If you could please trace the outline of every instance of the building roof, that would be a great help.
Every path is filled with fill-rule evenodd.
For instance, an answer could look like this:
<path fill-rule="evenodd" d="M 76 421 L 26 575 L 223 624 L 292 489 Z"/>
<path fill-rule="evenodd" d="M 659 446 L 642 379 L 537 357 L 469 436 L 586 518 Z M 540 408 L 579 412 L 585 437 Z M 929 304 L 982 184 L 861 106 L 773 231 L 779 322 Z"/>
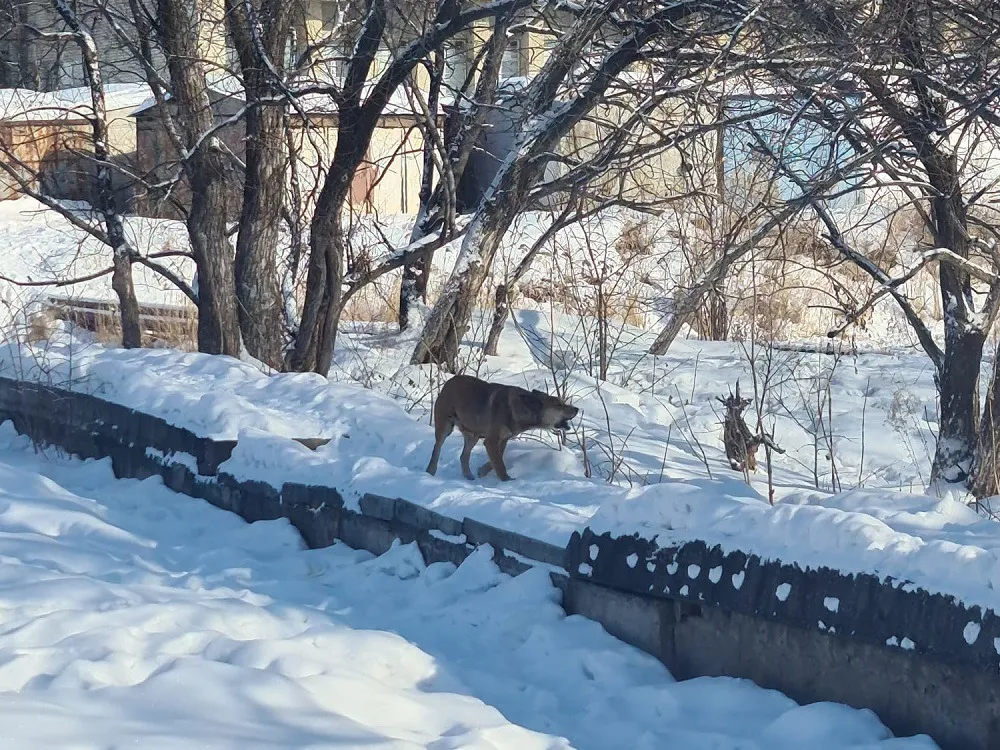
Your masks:
<path fill-rule="evenodd" d="M 214 105 L 223 100 L 244 102 L 244 93 L 242 82 L 234 76 L 229 76 L 210 83 L 209 88 L 210 97 Z M 311 115 L 337 115 L 337 107 L 332 97 L 324 94 L 311 93 L 297 97 L 297 101 L 302 110 Z M 402 86 L 392 96 L 388 104 L 382 112 L 383 116 L 396 116 L 413 117 L 421 115 L 420 106 L 409 101 Z M 156 106 L 156 100 L 150 96 L 131 113 L 133 117 L 140 115 Z M 314 84 L 308 81 L 301 81 L 293 84 L 293 87 L 306 87 Z M 450 103 L 452 97 L 442 97 L 441 105 L 445 106 Z M 372 81 L 369 86 L 374 85 Z"/>
<path fill-rule="evenodd" d="M 64 121 L 89 119 L 93 113 L 89 88 L 81 87 L 48 92 L 41 92 L 24 89 L 0 89 L 0 121 L 12 122 Z M 151 96 L 147 84 L 109 84 L 104 87 L 108 111 L 130 110 Z"/>

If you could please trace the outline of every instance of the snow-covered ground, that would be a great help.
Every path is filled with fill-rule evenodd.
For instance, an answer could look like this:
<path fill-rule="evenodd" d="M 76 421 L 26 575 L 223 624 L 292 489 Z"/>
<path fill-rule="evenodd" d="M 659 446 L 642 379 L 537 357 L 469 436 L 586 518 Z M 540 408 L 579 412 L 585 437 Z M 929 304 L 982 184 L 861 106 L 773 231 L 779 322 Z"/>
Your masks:
<path fill-rule="evenodd" d="M 531 435 L 508 446 L 508 465 L 517 482 L 501 483 L 493 477 L 470 483 L 459 474 L 457 435 L 448 440 L 437 477 L 424 474 L 434 436 L 428 413 L 440 378 L 433 369 L 402 365 L 409 348 L 389 333 L 355 333 L 342 339 L 335 381 L 309 374 L 267 375 L 232 359 L 162 350 L 114 351 L 63 332 L 46 342 L 0 349 L 0 374 L 36 378 L 88 392 L 164 418 L 208 437 L 240 438 L 236 450 L 221 469 L 238 477 L 264 480 L 278 487 L 287 481 L 334 485 L 353 503 L 364 491 L 406 498 L 455 518 L 469 517 L 561 545 L 582 526 L 660 537 L 662 541 L 698 539 L 784 561 L 888 576 L 998 611 L 1000 603 L 1000 525 L 967 506 L 962 497 L 921 495 L 935 421 L 933 384 L 929 364 L 918 354 L 865 355 L 838 361 L 832 377 L 833 463 L 821 429 L 815 447 L 809 420 L 825 390 L 834 357 L 773 352 L 783 364 L 764 410 L 787 454 L 774 457 L 776 505 L 768 505 L 765 472 L 752 475 L 749 487 L 725 462 L 717 398 L 738 376 L 747 390 L 749 364 L 737 345 L 681 342 L 666 357 L 640 357 L 646 333 L 620 352 L 608 383 L 593 379 L 583 368 L 553 371 L 539 363 L 538 342 L 573 341 L 570 330 L 547 331 L 536 313 L 522 313 L 504 336 L 499 357 L 485 359 L 478 372 L 487 378 L 554 391 L 556 382 L 583 411 L 578 427 L 561 449 L 553 435 Z M 313 453 L 288 437 L 332 437 L 331 442 Z M 480 445 L 472 463 L 486 460 Z M 833 466 L 840 491 L 831 491 Z"/>
<path fill-rule="evenodd" d="M 433 436 L 428 415 L 442 377 L 432 368 L 406 365 L 414 342 L 377 323 L 348 323 L 339 340 L 331 381 L 309 373 L 265 376 L 246 363 L 171 351 L 115 351 L 61 330 L 47 340 L 11 342 L 0 351 L 0 375 L 35 378 L 92 393 L 156 415 L 208 437 L 240 438 L 224 471 L 281 485 L 289 480 L 334 485 L 352 499 L 365 492 L 404 497 L 456 518 L 469 517 L 559 544 L 583 526 L 682 541 L 695 538 L 775 559 L 887 576 L 1000 612 L 1000 525 L 967 505 L 968 498 L 927 487 L 937 423 L 933 374 L 928 358 L 902 341 L 856 357 L 800 353 L 680 339 L 663 358 L 645 354 L 655 330 L 612 326 L 606 381 L 599 378 L 594 319 L 548 310 L 520 311 L 503 334 L 498 357 L 482 357 L 485 321 L 475 320 L 464 353 L 470 371 L 489 379 L 562 393 L 584 411 L 566 446 L 547 435 L 530 435 L 507 448 L 513 483 L 501 484 L 493 477 L 472 484 L 460 476 L 456 435 L 446 445 L 437 477 L 424 474 Z M 755 372 L 764 425 L 787 452 L 774 457 L 774 508 L 769 503 L 765 471 L 752 475 L 749 485 L 726 463 L 721 438 L 719 401 L 739 379 L 744 395 L 752 396 Z M 330 444 L 312 453 L 287 437 L 332 437 Z M 169 223 L 150 223 L 161 231 L 174 232 Z M 134 231 L 153 236 L 137 219 Z M 39 240 L 39 258 L 50 240 Z M 484 461 L 481 445 L 472 460 Z"/>
<path fill-rule="evenodd" d="M 494 748 L 684 748 L 690 750 L 935 748 L 928 738 L 893 739 L 872 713 L 834 704 L 797 705 L 786 697 L 744 681 L 720 678 L 674 682 L 660 663 L 608 636 L 596 623 L 563 614 L 547 574 L 537 569 L 512 580 L 498 572 L 483 549 L 457 569 L 445 563 L 425 567 L 415 547 L 397 547 L 378 558 L 342 546 L 308 552 L 285 520 L 247 525 L 235 516 L 165 489 L 159 480 L 114 480 L 108 461 L 80 462 L 37 452 L 7 424 L 0 428 L 0 745 L 6 749 L 229 748 Z"/>
<path fill-rule="evenodd" d="M 115 300 L 110 273 L 98 274 L 111 266 L 108 249 L 100 242 L 77 229 L 66 219 L 30 198 L 0 202 L 0 244 L 4 249 L 0 265 L 0 327 L 8 334 L 13 330 L 22 330 L 48 295 L 72 298 Z M 138 252 L 144 255 L 185 252 L 188 247 L 185 226 L 177 222 L 131 217 L 126 221 L 126 235 Z M 144 303 L 179 305 L 188 303 L 187 297 L 170 282 L 143 265 L 134 264 L 133 278 L 137 296 Z M 188 281 L 193 277 L 193 262 L 185 256 L 171 255 L 157 258 L 158 262 Z M 13 282 L 28 282 L 33 286 L 21 286 Z M 87 206 L 66 204 L 81 210 Z"/>

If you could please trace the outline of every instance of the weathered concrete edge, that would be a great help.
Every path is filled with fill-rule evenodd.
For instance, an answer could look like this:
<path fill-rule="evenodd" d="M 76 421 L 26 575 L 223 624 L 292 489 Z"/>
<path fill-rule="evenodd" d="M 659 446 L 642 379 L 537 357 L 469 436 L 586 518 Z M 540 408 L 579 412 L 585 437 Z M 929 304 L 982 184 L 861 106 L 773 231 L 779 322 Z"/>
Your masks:
<path fill-rule="evenodd" d="M 991 609 L 967 605 L 948 595 L 931 593 L 906 581 L 886 580 L 871 574 L 848 574 L 827 567 L 807 568 L 737 551 L 728 552 L 699 540 L 664 546 L 636 534 L 617 536 L 588 529 L 573 534 L 567 548 L 566 567 L 571 577 L 645 596 L 685 601 L 831 635 L 844 637 L 876 647 L 898 649 L 950 664 L 960 663 L 995 676 L 1000 675 L 1000 617 Z"/>

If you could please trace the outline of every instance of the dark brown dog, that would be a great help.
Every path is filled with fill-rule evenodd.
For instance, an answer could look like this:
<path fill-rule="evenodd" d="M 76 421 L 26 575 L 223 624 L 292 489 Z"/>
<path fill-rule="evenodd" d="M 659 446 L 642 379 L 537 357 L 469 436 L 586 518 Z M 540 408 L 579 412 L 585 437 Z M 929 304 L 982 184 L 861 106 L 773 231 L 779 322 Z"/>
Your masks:
<path fill-rule="evenodd" d="M 503 481 L 510 481 L 503 458 L 506 445 L 512 437 L 533 429 L 564 430 L 569 429 L 569 423 L 579 412 L 578 408 L 568 405 L 560 399 L 540 391 L 487 382 L 471 376 L 458 375 L 445 382 L 434 406 L 435 443 L 430 461 L 425 471 L 432 475 L 436 474 L 442 445 L 457 425 L 466 440 L 460 459 L 465 478 L 474 479 L 469 463 L 471 451 L 482 438 L 490 460 L 479 469 L 478 476 L 483 477 L 495 468 L 498 476 Z"/>

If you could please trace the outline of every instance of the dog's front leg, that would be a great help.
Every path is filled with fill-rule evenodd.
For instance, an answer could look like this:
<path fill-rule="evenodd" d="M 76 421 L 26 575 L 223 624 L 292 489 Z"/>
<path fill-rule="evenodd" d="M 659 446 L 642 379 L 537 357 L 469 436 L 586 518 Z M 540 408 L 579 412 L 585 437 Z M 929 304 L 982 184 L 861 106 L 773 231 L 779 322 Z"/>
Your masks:
<path fill-rule="evenodd" d="M 500 438 L 489 436 L 483 441 L 490 461 L 480 469 L 481 476 L 485 476 L 482 472 L 488 473 L 487 466 L 496 470 L 498 478 L 502 481 L 509 481 L 512 479 L 507 472 L 503 457 L 507 443 L 510 438 Z"/>

